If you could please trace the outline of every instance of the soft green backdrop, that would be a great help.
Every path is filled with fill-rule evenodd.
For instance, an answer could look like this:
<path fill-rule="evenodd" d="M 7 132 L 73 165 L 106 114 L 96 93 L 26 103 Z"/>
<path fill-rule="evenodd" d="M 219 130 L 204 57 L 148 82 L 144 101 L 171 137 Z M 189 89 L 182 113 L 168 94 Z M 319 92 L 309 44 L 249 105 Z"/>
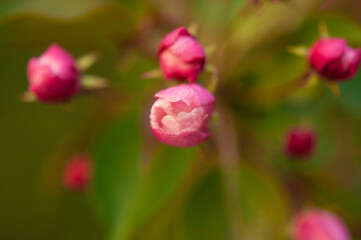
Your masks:
<path fill-rule="evenodd" d="M 9 240 L 57 239 L 166 240 L 200 239 L 215 240 L 276 240 L 289 239 L 292 214 L 306 207 L 322 207 L 335 212 L 347 222 L 355 239 L 361 239 L 361 72 L 353 80 L 341 84 L 341 99 L 334 98 L 327 87 L 321 82 L 303 89 L 297 89 L 297 78 L 306 68 L 305 60 L 285 52 L 288 45 L 310 45 L 318 36 L 318 21 L 325 21 L 332 35 L 346 37 L 352 46 L 361 46 L 361 3 L 357 0 L 322 1 L 318 0 L 293 0 L 254 7 L 241 0 L 143 1 L 81 0 L 2 0 L 0 6 L 0 239 Z M 211 123 L 212 140 L 193 149 L 172 148 L 157 143 L 149 131 L 148 116 L 154 93 L 166 86 L 161 79 L 142 80 L 140 74 L 157 67 L 155 53 L 161 37 L 173 28 L 198 23 L 198 40 L 206 46 L 214 45 L 216 50 L 207 60 L 220 70 L 219 86 L 216 92 L 218 121 Z M 110 80 L 111 89 L 99 92 L 94 96 L 79 96 L 69 105 L 59 106 L 19 102 L 19 95 L 27 89 L 26 64 L 30 57 L 39 55 L 53 42 L 57 42 L 78 57 L 95 50 L 101 54 L 100 60 L 89 69 L 89 73 L 105 76 Z M 315 157 L 308 162 L 293 162 L 283 156 L 282 145 L 285 129 L 302 121 L 312 123 L 318 131 L 319 144 Z M 95 163 L 95 175 L 91 187 L 84 193 L 69 192 L 61 186 L 60 177 L 63 167 L 72 155 L 85 152 L 91 155 Z M 206 74 L 199 81 L 204 84 L 208 83 Z"/>

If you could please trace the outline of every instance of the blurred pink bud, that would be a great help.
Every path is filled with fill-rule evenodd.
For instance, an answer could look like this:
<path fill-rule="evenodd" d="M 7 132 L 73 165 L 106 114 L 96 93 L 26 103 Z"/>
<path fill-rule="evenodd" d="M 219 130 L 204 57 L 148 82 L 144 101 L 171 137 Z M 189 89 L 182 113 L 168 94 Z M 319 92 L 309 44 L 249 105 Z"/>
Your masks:
<path fill-rule="evenodd" d="M 158 55 L 160 66 L 164 76 L 167 80 L 173 78 L 180 80 L 187 79 L 191 84 L 195 81 L 202 70 L 204 66 L 205 62 L 205 54 L 203 48 L 189 32 L 184 27 L 180 27 L 165 36 L 162 41 L 158 50 Z"/>
<path fill-rule="evenodd" d="M 287 133 L 285 141 L 285 150 L 287 155 L 291 157 L 298 158 L 303 158 L 311 156 L 315 147 L 316 143 L 316 134 L 313 129 L 305 127 L 294 127 Z"/>
<path fill-rule="evenodd" d="M 351 238 L 347 227 L 343 221 L 333 213 L 323 210 L 309 210 L 298 215 L 294 222 L 293 230 L 294 240 L 351 240 Z"/>
<path fill-rule="evenodd" d="M 72 158 L 68 163 L 63 171 L 62 178 L 63 185 L 67 188 L 71 190 L 82 190 L 87 187 L 92 177 L 93 171 L 93 167 L 92 163 L 88 157 L 86 156 L 80 155 Z"/>
<path fill-rule="evenodd" d="M 328 80 L 333 81 L 340 81 L 348 79 L 353 77 L 356 73 L 359 67 L 360 60 L 361 56 L 361 49 L 355 49 L 351 48 L 347 45 L 345 40 L 341 38 L 321 38 L 312 46 L 309 52 L 309 60 L 311 67 L 317 71 L 319 75 Z"/>
<path fill-rule="evenodd" d="M 56 44 L 52 44 L 39 58 L 32 57 L 28 63 L 28 69 L 27 69 L 29 85 L 29 90 L 34 93 L 39 100 L 46 102 L 57 102 L 66 100 L 76 93 L 79 88 L 79 73 L 77 69 L 75 61 L 71 55 L 63 48 Z"/>
<path fill-rule="evenodd" d="M 155 96 L 158 100 L 153 104 L 150 115 L 150 122 L 151 128 L 155 136 L 159 141 L 168 145 L 180 147 L 191 147 L 199 144 L 210 137 L 210 133 L 207 128 L 207 123 L 214 109 L 215 98 L 208 90 L 197 84 L 184 84 L 178 86 L 169 88 L 158 92 Z"/>

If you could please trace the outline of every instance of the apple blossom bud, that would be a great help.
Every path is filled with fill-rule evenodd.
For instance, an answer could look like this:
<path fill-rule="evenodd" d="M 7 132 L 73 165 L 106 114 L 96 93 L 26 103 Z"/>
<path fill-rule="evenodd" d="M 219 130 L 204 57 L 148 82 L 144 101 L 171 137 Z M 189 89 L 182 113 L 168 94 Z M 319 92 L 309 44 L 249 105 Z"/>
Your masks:
<path fill-rule="evenodd" d="M 203 48 L 189 32 L 184 27 L 180 27 L 165 36 L 162 41 L 158 50 L 158 55 L 160 66 L 164 76 L 167 80 L 171 78 L 179 80 L 188 79 L 189 82 L 192 83 L 196 80 L 199 74 L 203 69 L 205 62 L 205 54 Z"/>
<path fill-rule="evenodd" d="M 343 220 L 334 214 L 330 212 L 323 210 L 315 209 L 317 210 L 311 210 L 300 213 L 295 219 L 293 226 L 293 239 L 296 240 L 351 240 L 350 234 Z"/>
<path fill-rule="evenodd" d="M 151 128 L 155 136 L 159 141 L 168 145 L 180 147 L 191 147 L 199 144 L 210 137 L 210 133 L 207 127 L 207 123 L 214 109 L 215 98 L 208 90 L 197 84 L 183 84 L 178 86 L 169 88 L 158 92 L 155 96 L 158 100 L 153 104 L 150 115 L 150 122 Z"/>
<path fill-rule="evenodd" d="M 334 81 L 339 81 L 346 80 L 353 77 L 356 73 L 359 67 L 360 60 L 361 56 L 361 49 L 354 49 L 348 46 L 347 45 L 345 39 L 339 38 L 321 38 L 312 46 L 310 50 L 308 55 L 310 66 L 318 72 L 318 74 L 327 80 Z"/>
<path fill-rule="evenodd" d="M 68 163 L 63 171 L 62 178 L 62 182 L 65 187 L 71 190 L 82 190 L 87 187 L 92 177 L 93 171 L 93 166 L 88 156 L 79 155 L 72 158 Z"/>
<path fill-rule="evenodd" d="M 79 90 L 79 73 L 74 58 L 64 49 L 57 44 L 53 44 L 38 58 L 33 57 L 29 60 L 27 70 L 29 85 L 29 90 L 36 96 L 38 100 L 45 102 L 59 102 L 67 100 Z"/>
<path fill-rule="evenodd" d="M 287 134 L 285 138 L 285 151 L 288 156 L 295 158 L 305 158 L 311 156 L 315 147 L 316 143 L 316 134 L 313 129 L 306 127 L 293 127 Z"/>

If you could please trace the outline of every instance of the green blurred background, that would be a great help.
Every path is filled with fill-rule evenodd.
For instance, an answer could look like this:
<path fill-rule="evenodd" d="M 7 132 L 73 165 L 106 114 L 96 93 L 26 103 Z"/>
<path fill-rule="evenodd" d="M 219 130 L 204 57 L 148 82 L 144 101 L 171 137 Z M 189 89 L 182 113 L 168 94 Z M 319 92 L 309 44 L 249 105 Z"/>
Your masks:
<path fill-rule="evenodd" d="M 306 68 L 305 60 L 287 53 L 285 48 L 290 45 L 310 45 L 318 36 L 318 22 L 325 22 L 333 36 L 345 37 L 351 46 L 361 46 L 361 2 L 357 0 L 297 0 L 253 6 L 244 0 L 118 0 L 0 0 L 0 240 L 71 239 L 151 240 L 194 240 L 274 240 L 290 239 L 290 226 L 293 214 L 307 207 L 321 207 L 335 212 L 345 220 L 355 239 L 361 239 L 361 72 L 352 80 L 341 84 L 341 99 L 334 98 L 325 83 L 317 83 L 302 89 L 297 88 L 297 78 Z M 168 32 L 179 26 L 186 26 L 196 22 L 199 27 L 197 38 L 205 46 L 214 46 L 216 50 L 207 60 L 220 71 L 219 85 L 216 92 L 218 121 L 211 122 L 212 139 L 199 147 L 191 149 L 171 148 L 158 143 L 149 130 L 148 116 L 155 92 L 167 86 L 161 79 L 142 80 L 140 74 L 157 67 L 156 51 L 161 38 Z M 46 105 L 39 103 L 26 104 L 19 101 L 19 95 L 27 89 L 26 64 L 30 57 L 40 55 L 52 42 L 58 42 L 77 57 L 95 50 L 101 54 L 100 60 L 89 69 L 89 73 L 104 76 L 110 80 L 111 88 L 98 92 L 92 96 L 79 96 L 68 106 Z M 317 130 L 319 143 L 314 157 L 306 162 L 295 162 L 283 156 L 282 148 L 284 133 L 288 128 L 303 121 L 312 123 Z M 95 176 L 89 189 L 84 193 L 70 192 L 61 185 L 61 172 L 70 157 L 79 153 L 89 153 L 95 164 Z M 199 83 L 207 84 L 209 76 L 203 75 Z"/>

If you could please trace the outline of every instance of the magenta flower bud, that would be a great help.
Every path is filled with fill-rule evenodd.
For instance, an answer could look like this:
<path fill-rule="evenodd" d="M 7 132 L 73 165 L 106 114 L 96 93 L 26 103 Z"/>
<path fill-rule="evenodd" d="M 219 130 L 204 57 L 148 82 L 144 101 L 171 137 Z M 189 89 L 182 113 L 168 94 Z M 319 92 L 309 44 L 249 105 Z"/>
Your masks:
<path fill-rule="evenodd" d="M 293 235 L 294 240 L 351 240 L 351 237 L 346 225 L 345 224 L 342 219 L 341 219 L 334 214 L 330 212 L 322 210 L 309 210 L 298 215 L 295 220 L 293 224 Z"/>
<path fill-rule="evenodd" d="M 210 137 L 210 133 L 206 126 L 214 109 L 215 98 L 208 90 L 197 84 L 185 84 L 169 88 L 158 92 L 155 96 L 158 100 L 153 104 L 150 115 L 150 122 L 151 128 L 155 136 L 159 141 L 168 145 L 180 147 L 189 147 L 196 146 Z"/>
<path fill-rule="evenodd" d="M 82 190 L 86 188 L 88 186 L 93 174 L 93 165 L 89 158 L 90 157 L 80 155 L 74 157 L 69 161 L 64 170 L 62 176 L 62 182 L 65 187 L 71 190 Z"/>
<path fill-rule="evenodd" d="M 203 69 L 205 62 L 205 54 L 203 48 L 189 32 L 184 27 L 180 27 L 165 36 L 162 41 L 158 50 L 158 54 L 157 55 L 159 59 L 161 69 L 165 78 L 168 80 L 172 78 L 180 80 L 187 79 L 192 84 L 197 78 L 199 74 Z"/>
<path fill-rule="evenodd" d="M 311 67 L 317 71 L 319 75 L 328 80 L 333 81 L 339 81 L 346 80 L 353 77 L 356 73 L 359 67 L 360 60 L 361 56 L 361 49 L 355 49 L 351 48 L 347 45 L 345 40 L 341 38 L 321 38 L 312 46 L 309 52 L 309 62 Z"/>
<path fill-rule="evenodd" d="M 288 156 L 295 158 L 305 158 L 311 156 L 315 147 L 316 143 L 316 134 L 313 130 L 313 129 L 305 127 L 293 127 L 287 134 L 285 140 L 285 151 Z"/>
<path fill-rule="evenodd" d="M 38 100 L 46 102 L 58 102 L 67 100 L 79 90 L 79 73 L 74 58 L 64 49 L 57 44 L 53 44 L 38 58 L 31 58 L 28 64 L 27 73 L 28 71 L 29 90 L 34 94 L 35 94 Z"/>

